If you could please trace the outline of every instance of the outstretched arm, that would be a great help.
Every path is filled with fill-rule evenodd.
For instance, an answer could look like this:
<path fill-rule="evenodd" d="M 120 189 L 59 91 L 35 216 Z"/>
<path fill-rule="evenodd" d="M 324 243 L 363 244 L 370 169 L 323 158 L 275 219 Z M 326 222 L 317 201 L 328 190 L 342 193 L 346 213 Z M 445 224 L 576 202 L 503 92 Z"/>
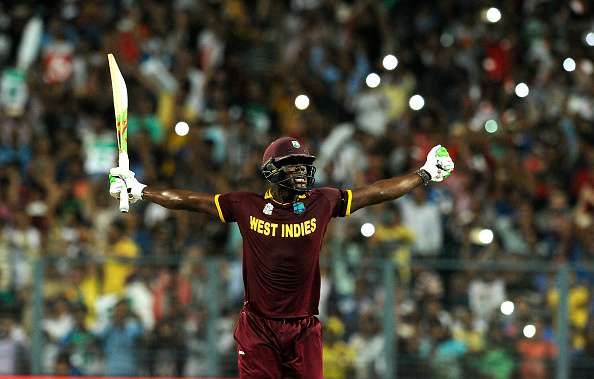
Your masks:
<path fill-rule="evenodd" d="M 214 195 L 210 194 L 178 189 L 154 189 L 150 187 L 146 187 L 142 192 L 142 199 L 150 201 L 169 209 L 194 211 L 208 214 L 212 216 L 218 217 L 218 213 L 214 200 Z"/>
<path fill-rule="evenodd" d="M 406 175 L 378 181 L 370 185 L 352 191 L 351 213 L 361 208 L 368 206 L 395 199 L 407 193 L 424 182 L 418 173 L 412 173 Z"/>
<path fill-rule="evenodd" d="M 454 168 L 454 164 L 445 148 L 438 144 L 429 152 L 426 163 L 417 172 L 393 178 L 378 181 L 370 185 L 352 191 L 351 213 L 361 208 L 368 206 L 395 199 L 409 192 L 416 187 L 422 184 L 426 185 L 431 181 L 440 182 L 449 176 Z"/>

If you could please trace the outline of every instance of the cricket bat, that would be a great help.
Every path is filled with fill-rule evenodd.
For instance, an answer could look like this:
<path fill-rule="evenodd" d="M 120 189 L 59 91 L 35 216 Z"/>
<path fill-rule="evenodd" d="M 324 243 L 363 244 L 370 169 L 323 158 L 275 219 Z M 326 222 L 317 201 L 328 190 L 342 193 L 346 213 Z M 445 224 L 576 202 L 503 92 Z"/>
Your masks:
<path fill-rule="evenodd" d="M 128 114 L 128 100 L 126 84 L 117 64 L 113 54 L 108 54 L 108 59 L 111 78 L 115 114 L 118 149 L 118 166 L 123 171 L 129 171 L 129 161 L 127 151 L 127 130 L 128 122 L 127 118 Z M 121 212 L 129 212 L 129 202 L 127 190 L 125 187 L 120 194 L 120 200 L 119 208 Z"/>

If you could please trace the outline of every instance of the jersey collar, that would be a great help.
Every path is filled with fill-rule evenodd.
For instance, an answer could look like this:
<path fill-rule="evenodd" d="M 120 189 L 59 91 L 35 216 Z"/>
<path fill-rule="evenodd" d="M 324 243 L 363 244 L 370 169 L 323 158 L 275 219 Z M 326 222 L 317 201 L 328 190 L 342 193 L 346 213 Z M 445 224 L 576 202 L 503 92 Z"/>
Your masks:
<path fill-rule="evenodd" d="M 279 201 L 275 200 L 272 194 L 271 188 L 268 188 L 264 195 L 264 199 L 269 200 L 271 200 L 276 203 L 280 205 L 289 205 L 293 203 L 293 202 L 284 203 Z M 299 195 L 298 194 L 297 199 L 300 200 L 307 198 L 307 195 L 305 194 L 301 195 Z"/>

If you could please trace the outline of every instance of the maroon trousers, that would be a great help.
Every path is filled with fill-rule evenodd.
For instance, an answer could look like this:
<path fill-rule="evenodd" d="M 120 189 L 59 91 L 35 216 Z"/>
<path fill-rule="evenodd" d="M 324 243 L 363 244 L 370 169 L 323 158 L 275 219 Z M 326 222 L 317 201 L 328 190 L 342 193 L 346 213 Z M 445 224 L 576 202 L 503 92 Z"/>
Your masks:
<path fill-rule="evenodd" d="M 268 319 L 255 314 L 244 308 L 241 312 L 235 329 L 234 336 L 238 346 L 238 366 L 241 379 L 322 379 L 322 341 L 321 322 L 314 316 L 290 319 Z"/>

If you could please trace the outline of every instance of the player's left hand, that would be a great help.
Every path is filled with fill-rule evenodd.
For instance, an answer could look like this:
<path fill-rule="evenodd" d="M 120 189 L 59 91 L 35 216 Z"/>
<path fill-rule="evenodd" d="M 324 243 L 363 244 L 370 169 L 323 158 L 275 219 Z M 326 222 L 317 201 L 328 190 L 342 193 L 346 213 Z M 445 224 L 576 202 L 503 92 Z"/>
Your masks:
<path fill-rule="evenodd" d="M 437 145 L 432 148 L 427 157 L 425 164 L 420 168 L 426 171 L 431 177 L 431 180 L 435 182 L 440 182 L 449 177 L 454 169 L 454 163 L 449 154 L 446 148 L 440 145 Z"/>

